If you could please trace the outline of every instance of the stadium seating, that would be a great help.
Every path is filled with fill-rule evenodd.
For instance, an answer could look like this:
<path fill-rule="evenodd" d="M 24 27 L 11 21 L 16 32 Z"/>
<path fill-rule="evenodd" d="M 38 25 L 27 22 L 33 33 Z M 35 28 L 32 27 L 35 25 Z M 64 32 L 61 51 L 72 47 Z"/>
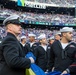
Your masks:
<path fill-rule="evenodd" d="M 25 0 L 28 1 L 36 2 L 45 3 L 50 3 L 61 4 L 59 5 L 63 4 L 67 5 L 67 3 L 72 4 L 76 4 L 76 0 Z"/>
<path fill-rule="evenodd" d="M 14 14 L 17 14 L 21 16 L 23 20 L 34 21 L 42 22 L 46 22 L 55 23 L 57 21 L 59 23 L 73 24 L 75 24 L 76 21 L 74 20 L 74 16 L 67 15 L 63 14 L 65 15 L 59 14 L 53 14 L 49 13 L 51 14 L 45 13 L 47 14 L 43 13 L 45 14 L 39 13 L 25 12 L 20 12 L 19 10 L 19 12 L 15 10 L 5 9 L 0 9 L 1 12 L 0 17 L 1 19 L 2 17 L 5 18 L 9 16 L 9 15 L 13 14 L 14 11 Z"/>

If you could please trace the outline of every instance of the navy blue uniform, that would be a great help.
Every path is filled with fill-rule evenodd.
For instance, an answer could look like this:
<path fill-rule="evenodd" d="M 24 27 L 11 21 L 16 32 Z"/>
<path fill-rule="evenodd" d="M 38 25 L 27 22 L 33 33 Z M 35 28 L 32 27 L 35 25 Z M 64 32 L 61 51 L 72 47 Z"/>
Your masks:
<path fill-rule="evenodd" d="M 25 69 L 30 67 L 31 62 L 30 59 L 25 58 L 24 51 L 23 53 L 23 48 L 20 43 L 14 35 L 10 33 L 7 34 L 7 35 L 3 40 L 1 44 L 0 57 L 0 75 L 25 75 Z"/>
<path fill-rule="evenodd" d="M 62 72 L 68 68 L 70 70 L 70 74 L 72 75 L 76 75 L 76 44 L 74 42 L 70 42 L 65 48 L 66 49 L 63 49 L 61 44 L 60 41 L 56 41 L 52 44 L 50 54 L 50 66 L 51 70 L 53 66 L 54 67 L 56 68 L 53 70 L 57 71 L 61 71 Z"/>
<path fill-rule="evenodd" d="M 30 42 L 25 44 L 27 45 L 25 46 L 27 46 L 29 51 L 33 52 L 36 47 L 39 46 L 39 45 L 40 44 L 35 42 L 32 46 L 30 46 Z"/>
<path fill-rule="evenodd" d="M 41 68 L 45 71 L 48 69 L 48 56 L 50 48 L 51 47 L 47 46 L 46 52 L 42 46 L 37 46 L 39 47 L 36 47 L 34 51 L 34 55 L 36 56 L 36 62 L 35 63 Z"/>

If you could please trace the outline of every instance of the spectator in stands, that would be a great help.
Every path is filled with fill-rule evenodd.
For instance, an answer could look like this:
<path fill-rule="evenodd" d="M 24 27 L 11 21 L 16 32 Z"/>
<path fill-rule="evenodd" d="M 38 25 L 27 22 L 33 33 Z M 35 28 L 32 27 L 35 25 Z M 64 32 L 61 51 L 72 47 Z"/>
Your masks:
<path fill-rule="evenodd" d="M 22 30 L 21 25 L 21 24 L 19 20 L 19 16 L 17 15 L 13 15 L 11 16 L 10 16 L 4 20 L 3 24 L 5 25 L 7 33 L 7 36 L 2 40 L 0 54 L 1 52 L 0 57 L 0 75 L 27 75 L 25 74 L 25 70 L 26 68 L 30 68 L 30 64 L 33 63 L 34 63 L 34 59 L 31 57 L 28 59 L 26 58 L 23 52 L 23 48 L 20 43 L 17 39 L 17 37 L 21 32 L 21 28 Z"/>
<path fill-rule="evenodd" d="M 75 43 L 70 40 L 72 40 L 72 36 L 73 28 L 65 27 L 60 30 L 61 32 L 62 37 L 60 41 L 59 40 L 54 42 L 51 47 L 50 56 L 50 63 L 51 71 L 54 66 L 54 69 L 52 70 L 56 71 L 60 71 L 63 73 L 61 75 L 69 73 L 72 75 L 76 75 L 76 44 Z"/>

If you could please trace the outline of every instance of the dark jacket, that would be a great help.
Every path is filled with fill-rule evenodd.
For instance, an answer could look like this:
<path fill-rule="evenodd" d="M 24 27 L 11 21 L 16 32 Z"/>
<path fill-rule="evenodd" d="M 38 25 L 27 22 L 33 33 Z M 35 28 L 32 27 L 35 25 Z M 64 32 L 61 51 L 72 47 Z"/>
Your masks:
<path fill-rule="evenodd" d="M 29 41 L 27 44 L 26 42 L 26 46 L 28 46 L 28 50 L 32 52 L 33 52 L 36 47 L 39 46 L 39 45 L 40 44 L 35 42 L 32 46 L 31 48 L 30 43 Z"/>
<path fill-rule="evenodd" d="M 31 61 L 30 63 L 30 59 L 25 58 L 23 50 L 23 48 L 17 39 L 13 34 L 9 33 L 7 33 L 7 35 L 3 40 L 1 44 L 0 57 L 0 75 L 25 75 L 25 69 L 30 67 Z"/>
<path fill-rule="evenodd" d="M 23 51 L 25 56 L 28 52 L 30 52 L 30 49 L 28 45 L 26 43 L 24 46 L 21 44 L 23 47 Z"/>
<path fill-rule="evenodd" d="M 60 41 L 56 41 L 52 44 L 50 54 L 50 64 L 51 70 L 54 65 L 55 69 L 54 70 L 63 72 L 65 70 L 68 68 L 70 70 L 71 74 L 72 75 L 73 75 L 76 74 L 76 44 L 74 42 L 70 42 L 65 48 L 64 50 L 62 47 Z M 73 73 L 74 74 L 72 74 L 72 73 Z"/>
<path fill-rule="evenodd" d="M 48 46 L 46 52 L 42 46 L 37 46 L 39 47 L 36 47 L 34 51 L 34 55 L 36 56 L 36 64 L 45 71 L 48 69 L 48 64 L 47 66 L 48 60 L 48 51 L 50 50 L 50 46 L 49 48 Z"/>

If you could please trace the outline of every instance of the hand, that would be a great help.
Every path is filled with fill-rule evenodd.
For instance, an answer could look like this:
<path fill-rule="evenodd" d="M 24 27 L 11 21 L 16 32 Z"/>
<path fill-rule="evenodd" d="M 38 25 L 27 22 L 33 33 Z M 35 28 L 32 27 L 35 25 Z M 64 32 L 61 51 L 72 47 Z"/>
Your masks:
<path fill-rule="evenodd" d="M 67 74 L 67 71 L 66 70 L 62 72 L 61 75 Z"/>
<path fill-rule="evenodd" d="M 52 69 L 52 73 L 54 71 L 55 67 L 53 67 Z"/>
<path fill-rule="evenodd" d="M 33 63 L 35 62 L 33 58 L 31 57 L 29 57 L 29 58 L 32 64 Z"/>

